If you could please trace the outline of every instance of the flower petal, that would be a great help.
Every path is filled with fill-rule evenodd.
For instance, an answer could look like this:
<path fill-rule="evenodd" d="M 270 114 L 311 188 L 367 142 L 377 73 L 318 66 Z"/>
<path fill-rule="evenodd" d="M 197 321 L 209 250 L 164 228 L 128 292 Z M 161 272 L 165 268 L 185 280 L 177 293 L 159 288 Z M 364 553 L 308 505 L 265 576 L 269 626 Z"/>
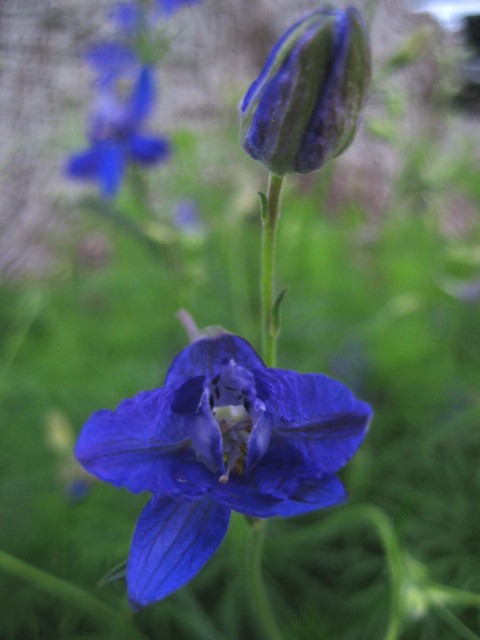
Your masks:
<path fill-rule="evenodd" d="M 196 460 L 193 448 L 187 444 L 180 425 L 170 411 L 173 393 L 169 390 L 159 389 L 141 393 L 134 397 L 123 401 L 115 411 L 102 410 L 94 413 L 85 425 L 79 437 L 76 448 L 76 457 L 89 472 L 117 486 L 123 486 L 134 492 L 148 490 L 155 493 L 166 494 L 180 492 L 189 495 L 197 495 L 205 492 L 212 481 L 211 474 L 205 466 Z"/>
<path fill-rule="evenodd" d="M 130 111 L 132 122 L 137 125 L 140 124 L 149 116 L 155 101 L 155 90 L 152 67 L 147 66 L 143 66 L 139 73 L 130 98 Z"/>
<path fill-rule="evenodd" d="M 269 517 L 275 514 L 275 510 L 282 501 L 282 499 L 269 495 L 261 493 L 255 483 L 248 480 L 246 476 L 238 476 L 232 473 L 227 483 L 217 482 L 212 485 L 210 493 L 212 498 L 227 507 L 245 515 L 252 517 Z"/>
<path fill-rule="evenodd" d="M 68 159 L 65 171 L 68 176 L 74 178 L 87 180 L 96 179 L 99 175 L 101 159 L 102 155 L 100 150 L 96 147 L 89 148 L 91 149 L 74 154 Z"/>
<path fill-rule="evenodd" d="M 291 371 L 275 369 L 255 371 L 257 395 L 265 402 L 266 410 L 274 415 L 274 433 L 283 441 L 286 448 L 301 455 L 309 469 L 310 474 L 315 469 L 318 474 L 331 474 L 341 468 L 353 455 L 365 436 L 372 413 L 370 406 L 365 402 L 357 400 L 348 388 L 340 382 L 319 374 L 301 374 Z"/>
<path fill-rule="evenodd" d="M 332 475 L 319 478 L 314 478 L 299 484 L 295 491 L 289 496 L 281 497 L 262 493 L 254 481 L 247 482 L 245 478 L 232 475 L 227 483 L 223 484 L 218 482 L 212 486 L 210 496 L 227 507 L 251 517 L 295 516 L 315 510 L 332 506 L 345 500 L 346 494 L 344 487 L 338 478 Z"/>
<path fill-rule="evenodd" d="M 152 165 L 166 160 L 170 157 L 171 149 L 169 142 L 165 138 L 133 134 L 130 138 L 129 142 L 130 148 L 130 153 L 134 160 L 143 165 Z"/>
<path fill-rule="evenodd" d="M 265 367 L 263 362 L 246 340 L 232 334 L 224 333 L 212 338 L 202 338 L 187 347 L 179 353 L 172 363 L 166 377 L 166 384 L 179 385 L 188 377 L 199 376 L 213 377 L 218 373 L 221 366 L 232 360 L 241 366 L 251 370 Z"/>
<path fill-rule="evenodd" d="M 127 567 L 127 581 L 129 598 L 134 607 L 144 606 L 161 599 L 183 586 L 197 574 L 223 541 L 229 525 L 230 510 L 207 497 L 196 501 L 187 501 L 183 499 L 161 498 L 154 496 L 144 509 L 136 526 Z"/>
<path fill-rule="evenodd" d="M 135 36 L 136 32 L 141 29 L 146 19 L 140 7 L 135 0 L 133 1 L 128 1 L 118 2 L 113 5 L 109 13 L 110 19 L 119 27 L 123 34 L 129 37 Z"/>
<path fill-rule="evenodd" d="M 98 74 L 97 83 L 103 87 L 109 87 L 120 78 L 131 77 L 138 68 L 138 59 L 134 51 L 129 47 L 114 41 L 99 42 L 89 47 L 85 55 L 85 59 Z"/>
<path fill-rule="evenodd" d="M 262 411 L 255 416 L 256 411 L 252 410 L 250 414 L 254 420 L 254 425 L 248 443 L 248 448 L 246 460 L 246 471 L 247 473 L 259 462 L 266 452 L 271 440 L 273 423 L 272 416 Z"/>
<path fill-rule="evenodd" d="M 101 153 L 100 178 L 100 182 L 103 195 L 107 197 L 111 197 L 115 196 L 119 189 L 123 178 L 125 167 L 124 149 L 121 145 L 113 143 L 107 144 L 102 145 Z"/>
<path fill-rule="evenodd" d="M 346 500 L 347 496 L 344 486 L 336 476 L 332 475 L 316 481 L 307 482 L 301 485 L 291 499 L 281 502 L 276 506 L 274 515 L 286 517 L 300 515 L 316 510 L 333 506 L 338 504 Z"/>
<path fill-rule="evenodd" d="M 200 406 L 195 413 L 187 414 L 179 414 L 177 417 L 178 424 L 182 425 L 182 431 L 186 437 L 190 439 L 199 457 L 207 466 L 210 470 L 224 472 L 225 470 L 223 459 L 222 440 L 220 428 L 210 408 L 208 394 L 204 393 L 202 394 Z"/>

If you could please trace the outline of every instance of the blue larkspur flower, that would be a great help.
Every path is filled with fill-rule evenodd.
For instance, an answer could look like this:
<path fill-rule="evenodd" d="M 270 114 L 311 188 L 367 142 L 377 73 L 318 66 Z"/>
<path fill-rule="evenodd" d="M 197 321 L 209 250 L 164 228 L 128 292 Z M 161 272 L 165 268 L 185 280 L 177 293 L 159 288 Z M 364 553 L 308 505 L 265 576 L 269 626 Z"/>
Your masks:
<path fill-rule="evenodd" d="M 213 338 L 203 338 L 184 349 L 171 364 L 163 387 L 141 393 L 122 402 L 115 411 L 104 410 L 94 413 L 81 431 L 75 454 L 86 469 L 103 480 L 134 492 L 149 491 L 154 495 L 144 508 L 136 527 L 127 566 L 127 584 L 130 601 L 135 607 L 144 606 L 165 597 L 192 579 L 217 549 L 226 534 L 232 509 L 251 517 L 294 516 L 340 503 L 347 495 L 336 473 L 354 454 L 365 436 L 371 415 L 370 405 L 355 398 L 346 385 L 320 374 L 302 374 L 287 370 L 268 368 L 246 341 L 234 335 L 224 333 Z"/>
<path fill-rule="evenodd" d="M 368 37 L 361 16 L 353 7 L 343 10 L 329 8 L 319 9 L 294 24 L 274 46 L 261 73 L 248 89 L 241 106 L 241 145 L 250 156 L 262 162 L 269 170 L 278 175 L 292 172 L 307 173 L 320 168 L 326 161 L 337 156 L 347 148 L 353 140 L 360 121 L 360 114 L 366 100 L 370 79 L 370 51 Z"/>
<path fill-rule="evenodd" d="M 119 95 L 113 82 L 104 80 L 99 90 L 91 118 L 88 136 L 90 145 L 87 150 L 74 154 L 69 158 L 66 169 L 67 175 L 76 179 L 97 181 L 100 185 L 103 195 L 108 197 L 115 196 L 121 185 L 127 165 L 131 163 L 146 167 L 165 161 L 170 156 L 170 146 L 168 141 L 163 137 L 144 134 L 144 127 L 155 101 L 155 95 L 152 71 L 149 66 L 142 66 L 139 70 L 131 92 L 126 98 Z M 109 77 L 105 70 L 105 77 Z"/>

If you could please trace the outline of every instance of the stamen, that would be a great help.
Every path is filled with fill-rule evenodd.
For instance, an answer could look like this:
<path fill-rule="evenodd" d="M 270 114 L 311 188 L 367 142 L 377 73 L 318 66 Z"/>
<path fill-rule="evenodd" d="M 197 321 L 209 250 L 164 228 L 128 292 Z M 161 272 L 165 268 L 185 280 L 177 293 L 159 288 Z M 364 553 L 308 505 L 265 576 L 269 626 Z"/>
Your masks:
<path fill-rule="evenodd" d="M 253 377 L 250 372 L 237 365 L 233 360 L 227 360 L 221 372 L 210 381 L 207 393 L 211 409 L 220 431 L 223 451 L 223 462 L 225 466 L 225 473 L 221 474 L 217 481 L 223 484 L 228 483 L 231 474 L 243 475 L 245 471 L 248 448 L 248 443 L 253 426 L 252 417 L 249 413 L 254 403 L 256 397 Z"/>

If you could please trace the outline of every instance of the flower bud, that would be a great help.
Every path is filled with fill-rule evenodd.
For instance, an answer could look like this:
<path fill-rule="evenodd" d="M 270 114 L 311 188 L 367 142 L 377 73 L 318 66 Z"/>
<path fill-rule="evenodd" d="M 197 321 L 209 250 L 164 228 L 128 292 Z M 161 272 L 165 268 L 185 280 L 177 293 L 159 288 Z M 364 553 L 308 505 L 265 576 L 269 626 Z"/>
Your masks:
<path fill-rule="evenodd" d="M 360 112 L 365 102 L 370 79 L 370 52 L 368 38 L 361 16 L 355 8 L 349 8 L 345 11 L 333 9 L 317 10 L 292 26 L 275 45 L 261 73 L 246 93 L 241 109 L 241 144 L 248 154 L 262 162 L 272 172 L 280 176 L 290 172 L 306 173 L 318 169 L 328 160 L 340 154 L 352 141 L 359 123 Z"/>

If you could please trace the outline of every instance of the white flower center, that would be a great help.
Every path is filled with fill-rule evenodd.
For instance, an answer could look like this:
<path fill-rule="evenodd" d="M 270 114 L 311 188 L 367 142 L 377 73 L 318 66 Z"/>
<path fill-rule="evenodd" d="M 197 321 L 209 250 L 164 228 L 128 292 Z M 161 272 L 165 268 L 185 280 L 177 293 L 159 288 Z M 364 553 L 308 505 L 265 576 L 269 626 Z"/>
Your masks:
<path fill-rule="evenodd" d="M 213 413 L 218 423 L 222 436 L 223 457 L 226 468 L 226 473 L 220 476 L 219 481 L 223 484 L 227 483 L 231 473 L 243 474 L 246 460 L 248 442 L 252 428 L 252 421 L 250 416 L 244 407 L 239 405 L 230 405 L 223 407 L 215 408 Z"/>

